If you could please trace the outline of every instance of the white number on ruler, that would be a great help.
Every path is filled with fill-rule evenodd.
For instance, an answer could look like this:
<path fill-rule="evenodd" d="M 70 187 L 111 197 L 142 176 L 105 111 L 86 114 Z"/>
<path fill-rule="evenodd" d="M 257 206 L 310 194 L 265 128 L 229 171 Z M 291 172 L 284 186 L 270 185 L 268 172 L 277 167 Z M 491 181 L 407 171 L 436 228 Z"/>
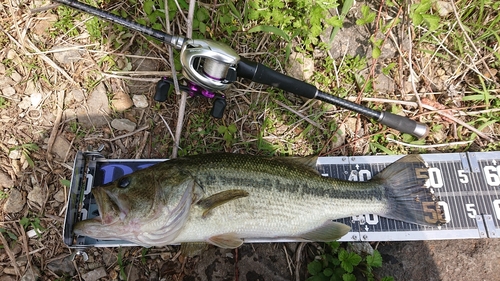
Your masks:
<path fill-rule="evenodd" d="M 497 200 L 494 200 L 492 204 L 493 204 L 493 208 L 494 208 L 497 219 L 500 220 L 500 199 L 495 199 Z"/>
<path fill-rule="evenodd" d="M 426 187 L 440 188 L 443 187 L 443 180 L 441 172 L 438 168 L 433 167 L 428 169 L 429 180 L 427 181 L 426 182 Z"/>
<path fill-rule="evenodd" d="M 442 207 L 445 219 L 445 222 L 448 223 L 452 220 L 451 219 L 449 207 L 447 203 L 443 201 L 439 201 L 438 204 L 438 205 Z"/>
<path fill-rule="evenodd" d="M 359 170 L 361 171 L 352 170 L 348 179 L 350 181 L 367 181 L 371 179 L 371 172 L 368 170 Z"/>
<path fill-rule="evenodd" d="M 465 205 L 467 212 L 468 217 L 469 217 L 473 219 L 475 219 L 477 214 L 477 211 L 475 209 L 475 205 L 470 203 L 469 204 L 465 204 Z"/>
<path fill-rule="evenodd" d="M 487 184 L 491 186 L 500 186 L 500 166 L 495 166 L 497 167 L 491 166 L 485 166 L 484 168 L 484 172 L 486 179 Z"/>
<path fill-rule="evenodd" d="M 464 184 L 465 184 L 469 182 L 469 178 L 467 174 L 466 174 L 464 170 L 458 170 L 457 173 L 458 173 L 459 181 Z"/>

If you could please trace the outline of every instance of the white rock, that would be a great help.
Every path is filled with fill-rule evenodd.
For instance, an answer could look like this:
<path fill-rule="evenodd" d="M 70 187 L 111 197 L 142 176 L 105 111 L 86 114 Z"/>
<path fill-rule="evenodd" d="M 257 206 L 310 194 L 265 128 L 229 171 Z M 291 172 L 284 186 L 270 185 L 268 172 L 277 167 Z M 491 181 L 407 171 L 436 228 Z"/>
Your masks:
<path fill-rule="evenodd" d="M 9 156 L 8 156 L 9 158 L 14 160 L 18 160 L 20 159 L 22 154 L 22 150 L 20 149 L 14 149 L 9 152 Z"/>
<path fill-rule="evenodd" d="M 12 80 L 18 83 L 22 81 L 22 77 L 19 73 L 14 71 L 10 76 Z"/>
<path fill-rule="evenodd" d="M 79 60 L 83 57 L 82 56 L 79 50 L 73 50 L 75 49 L 71 50 L 65 50 L 57 51 L 53 53 L 54 59 L 58 62 L 62 64 L 70 64 Z M 54 47 L 52 50 L 64 49 L 66 47 L 62 46 L 58 46 L 60 47 Z"/>
<path fill-rule="evenodd" d="M 451 2 L 445 1 L 436 1 L 435 4 L 435 8 L 438 12 L 441 17 L 445 17 L 449 14 L 453 12 L 453 7 Z"/>
<path fill-rule="evenodd" d="M 35 108 L 39 106 L 41 102 L 43 97 L 41 93 L 37 92 L 30 95 L 31 105 Z"/>
<path fill-rule="evenodd" d="M 148 101 L 145 95 L 133 95 L 133 98 L 132 98 L 134 105 L 138 108 L 147 108 L 148 106 Z"/>
<path fill-rule="evenodd" d="M 29 109 L 31 105 L 31 101 L 30 97 L 23 97 L 20 103 L 18 103 L 18 107 L 24 110 Z"/>
<path fill-rule="evenodd" d="M 80 89 L 73 89 L 70 93 L 69 91 L 69 96 L 73 98 L 74 100 L 78 102 L 82 102 L 85 98 L 84 92 Z"/>
<path fill-rule="evenodd" d="M 9 86 L 10 87 L 7 87 L 1 90 L 3 95 L 7 97 L 8 97 L 12 96 L 16 94 L 16 92 L 14 88 Z"/>
<path fill-rule="evenodd" d="M 111 122 L 111 126 L 115 129 L 120 130 L 125 130 L 131 132 L 135 130 L 136 126 L 137 125 L 133 122 L 127 119 L 115 119 Z"/>

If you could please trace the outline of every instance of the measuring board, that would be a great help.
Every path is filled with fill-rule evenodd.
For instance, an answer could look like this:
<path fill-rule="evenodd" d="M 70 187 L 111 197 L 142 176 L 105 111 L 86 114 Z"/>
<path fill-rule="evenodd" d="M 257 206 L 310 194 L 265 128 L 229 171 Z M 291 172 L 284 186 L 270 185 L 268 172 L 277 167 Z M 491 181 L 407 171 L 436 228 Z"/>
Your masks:
<path fill-rule="evenodd" d="M 434 204 L 423 206 L 426 214 L 426 220 L 434 223 L 437 219 L 447 222 L 439 227 L 426 227 L 386 218 L 371 214 L 366 214 L 335 220 L 351 226 L 352 230 L 338 241 L 396 241 L 489 238 L 500 238 L 500 152 L 481 152 L 477 153 L 426 154 L 421 155 L 428 167 L 429 179 L 426 186 L 432 189 L 435 196 L 439 198 L 438 207 Z M 97 206 L 91 194 L 92 187 L 110 182 L 122 176 L 166 160 L 158 159 L 109 160 L 94 152 L 79 152 L 75 159 L 63 234 L 65 243 L 71 248 L 130 246 L 136 246 L 133 243 L 121 240 L 100 240 L 82 236 L 74 237 L 71 230 L 77 221 L 98 216 Z M 367 181 L 387 166 L 404 155 L 392 156 L 321 157 L 319 157 L 316 168 L 323 176 L 354 181 Z M 292 240 L 246 239 L 245 242 L 290 242 L 303 240 Z"/>

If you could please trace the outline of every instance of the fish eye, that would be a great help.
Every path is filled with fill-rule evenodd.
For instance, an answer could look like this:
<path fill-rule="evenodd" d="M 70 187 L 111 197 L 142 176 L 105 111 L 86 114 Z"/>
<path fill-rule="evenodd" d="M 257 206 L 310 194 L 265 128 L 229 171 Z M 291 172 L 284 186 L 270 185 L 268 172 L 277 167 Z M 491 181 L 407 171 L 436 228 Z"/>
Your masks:
<path fill-rule="evenodd" d="M 129 186 L 130 182 L 131 182 L 129 177 L 123 177 L 125 178 L 121 178 L 118 182 L 118 186 L 121 188 L 125 188 Z"/>

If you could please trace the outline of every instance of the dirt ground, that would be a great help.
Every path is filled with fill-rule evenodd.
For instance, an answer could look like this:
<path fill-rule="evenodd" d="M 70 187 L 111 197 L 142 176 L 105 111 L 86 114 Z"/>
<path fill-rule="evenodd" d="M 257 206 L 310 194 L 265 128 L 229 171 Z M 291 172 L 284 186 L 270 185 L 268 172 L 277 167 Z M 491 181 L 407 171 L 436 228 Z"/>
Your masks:
<path fill-rule="evenodd" d="M 62 232 L 74 159 L 77 151 L 91 150 L 103 145 L 103 154 L 110 158 L 122 159 L 145 158 L 168 158 L 174 145 L 171 135 L 176 125 L 180 97 L 173 95 L 164 103 L 154 103 L 152 95 L 158 77 L 169 75 L 171 67 L 162 48 L 152 47 L 145 53 L 127 51 L 117 54 L 116 64 L 130 65 L 135 74 L 114 73 L 107 68 L 110 46 L 94 46 L 84 32 L 76 39 L 60 33 L 51 25 L 58 17 L 49 11 L 30 14 L 28 1 L 22 5 L 15 4 L 24 1 L 0 1 L 2 16 L 0 38 L 0 165 L 0 281 L 23 280 L 210 280 L 306 280 L 307 274 L 306 265 L 320 253 L 318 243 L 245 244 L 236 250 L 227 250 L 211 247 L 198 257 L 182 258 L 178 247 L 153 248 L 146 251 L 139 247 L 123 248 L 93 248 L 86 250 L 88 262 L 79 255 L 72 259 L 76 251 L 63 244 Z M 500 280 L 500 238 L 499 239 L 459 240 L 372 243 L 373 247 L 380 251 L 384 260 L 384 266 L 376 272 L 376 281 L 385 276 L 393 276 L 395 280 Z M 255 102 L 270 103 L 274 101 L 259 85 L 239 85 L 230 91 L 227 115 L 224 120 L 214 120 L 208 117 L 212 102 L 202 99 L 189 99 L 181 144 L 186 150 L 202 147 L 204 151 L 225 151 L 257 153 L 256 138 L 263 123 L 263 112 L 251 112 Z M 353 133 L 342 136 L 343 143 L 328 155 L 366 154 L 366 140 Z M 240 131 L 235 146 L 228 145 L 216 128 L 235 123 Z M 306 153 L 311 148 L 299 146 L 296 153 Z M 262 47 L 269 43 L 269 37 L 264 37 Z M 353 117 L 355 130 L 360 119 Z M 251 50 L 258 54 L 266 49 Z M 292 135 L 301 129 L 293 128 Z M 328 114 L 339 112 L 334 108 Z M 287 109 L 281 115 L 291 114 Z M 369 121 L 363 121 L 366 128 Z"/>

